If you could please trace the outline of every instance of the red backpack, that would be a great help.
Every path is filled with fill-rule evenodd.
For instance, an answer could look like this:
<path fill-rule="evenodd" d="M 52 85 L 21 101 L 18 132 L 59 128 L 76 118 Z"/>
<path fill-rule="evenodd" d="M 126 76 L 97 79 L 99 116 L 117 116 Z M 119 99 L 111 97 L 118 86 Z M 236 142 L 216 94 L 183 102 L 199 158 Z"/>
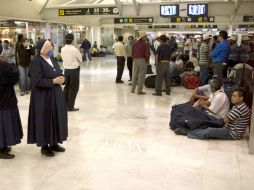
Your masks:
<path fill-rule="evenodd" d="M 194 89 L 198 87 L 199 87 L 200 83 L 200 82 L 199 78 L 195 75 L 188 75 L 184 77 L 183 85 L 188 89 Z"/>

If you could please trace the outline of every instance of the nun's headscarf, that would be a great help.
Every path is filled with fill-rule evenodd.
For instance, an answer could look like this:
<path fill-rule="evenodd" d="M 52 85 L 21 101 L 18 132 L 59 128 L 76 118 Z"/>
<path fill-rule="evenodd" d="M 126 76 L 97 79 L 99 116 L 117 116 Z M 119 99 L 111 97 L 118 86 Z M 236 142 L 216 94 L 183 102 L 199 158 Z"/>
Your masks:
<path fill-rule="evenodd" d="M 44 40 L 41 40 L 37 43 L 36 48 L 37 48 L 37 52 L 40 54 L 47 54 L 47 52 L 51 49 L 53 49 L 49 47 L 52 47 L 52 43 L 48 40 L 42 39 Z"/>

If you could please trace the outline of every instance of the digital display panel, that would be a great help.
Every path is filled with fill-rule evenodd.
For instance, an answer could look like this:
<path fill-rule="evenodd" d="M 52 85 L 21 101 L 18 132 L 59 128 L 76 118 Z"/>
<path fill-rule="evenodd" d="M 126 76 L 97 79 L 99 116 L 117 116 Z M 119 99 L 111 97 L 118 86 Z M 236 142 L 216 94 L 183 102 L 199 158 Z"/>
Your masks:
<path fill-rule="evenodd" d="M 187 15 L 190 16 L 207 16 L 208 14 L 208 4 L 188 4 L 187 9 Z"/>
<path fill-rule="evenodd" d="M 160 15 L 163 17 L 178 16 L 179 16 L 179 4 L 171 4 L 169 5 L 160 5 Z"/>

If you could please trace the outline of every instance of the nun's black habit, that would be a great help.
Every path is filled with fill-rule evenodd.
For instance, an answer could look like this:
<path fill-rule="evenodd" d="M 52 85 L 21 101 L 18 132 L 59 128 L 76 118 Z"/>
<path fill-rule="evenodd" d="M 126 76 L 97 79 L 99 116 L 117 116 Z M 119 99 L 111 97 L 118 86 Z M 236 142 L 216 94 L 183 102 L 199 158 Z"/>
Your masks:
<path fill-rule="evenodd" d="M 18 82 L 19 78 L 19 73 L 11 67 L 8 63 L 0 61 L 0 148 L 5 148 L 8 146 L 12 146 L 17 144 L 20 143 L 23 136 L 23 134 L 21 122 L 19 112 L 17 105 L 17 100 L 16 95 L 14 89 L 14 85 Z M 1 44 L 0 47 L 0 54 L 2 54 L 3 48 Z"/>
<path fill-rule="evenodd" d="M 32 87 L 31 94 L 29 111 L 28 126 L 28 143 L 31 144 L 35 143 L 39 146 L 51 145 L 55 145 L 64 141 L 67 140 L 68 133 L 67 124 L 67 113 L 64 96 L 61 85 L 53 84 L 53 79 L 59 76 L 62 76 L 62 71 L 59 66 L 55 59 L 51 58 L 54 68 L 41 56 L 37 55 L 34 59 L 30 67 L 30 74 Z M 37 45 L 38 52 L 40 52 L 46 40 L 41 40 Z"/>

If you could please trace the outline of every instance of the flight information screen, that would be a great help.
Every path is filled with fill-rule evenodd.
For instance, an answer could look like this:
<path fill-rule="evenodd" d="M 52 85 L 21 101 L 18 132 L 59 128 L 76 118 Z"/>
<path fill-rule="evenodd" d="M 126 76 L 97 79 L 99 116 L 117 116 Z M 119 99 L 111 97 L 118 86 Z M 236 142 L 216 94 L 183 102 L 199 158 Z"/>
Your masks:
<path fill-rule="evenodd" d="M 207 16 L 208 14 L 208 4 L 188 4 L 187 9 L 187 15 L 190 16 Z"/>
<path fill-rule="evenodd" d="M 179 5 L 177 4 L 172 4 L 168 5 L 160 5 L 160 15 L 164 17 L 177 16 L 179 16 Z"/>

